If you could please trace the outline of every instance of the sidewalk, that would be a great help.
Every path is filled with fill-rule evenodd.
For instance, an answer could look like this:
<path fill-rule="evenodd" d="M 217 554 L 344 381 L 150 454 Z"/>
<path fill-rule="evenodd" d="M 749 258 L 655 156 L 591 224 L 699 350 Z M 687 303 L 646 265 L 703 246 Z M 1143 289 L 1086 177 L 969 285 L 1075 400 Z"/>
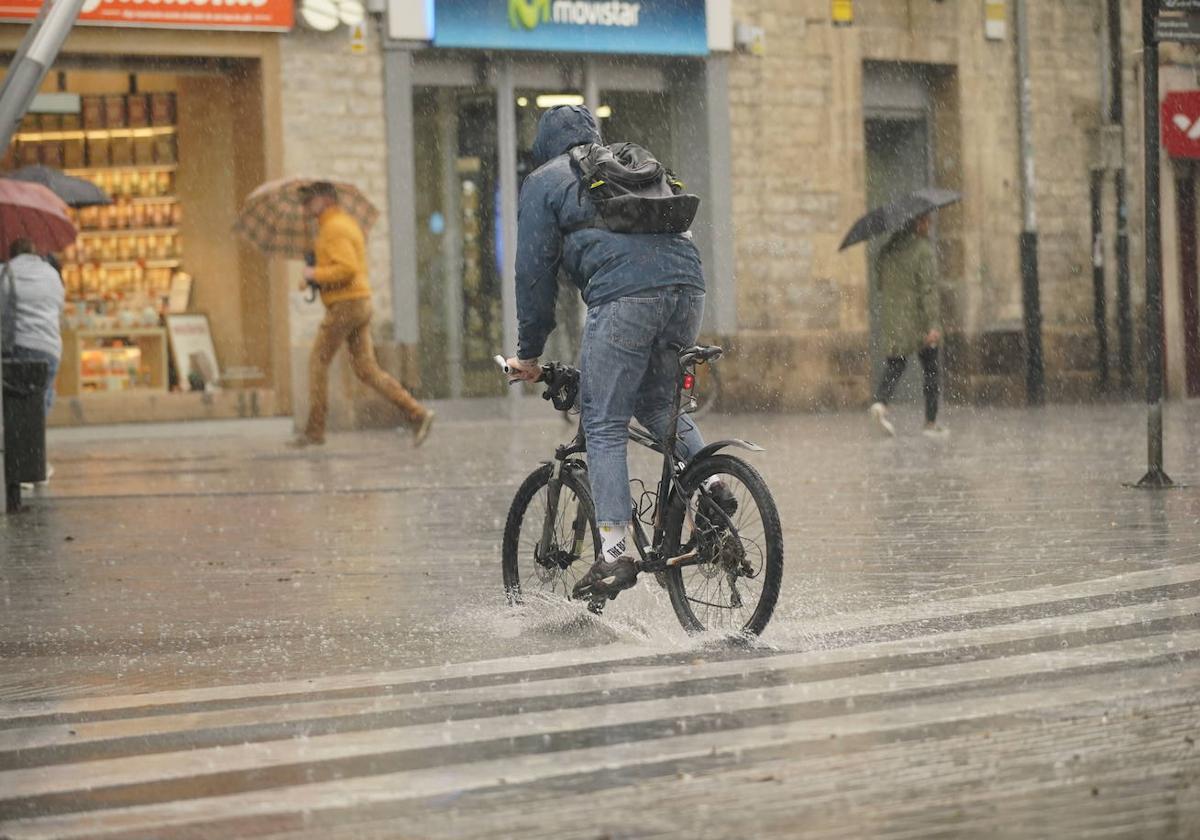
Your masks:
<path fill-rule="evenodd" d="M 570 432 L 539 399 L 519 403 L 520 423 L 509 421 L 504 403 L 446 409 L 426 446 L 413 451 L 406 435 L 388 431 L 338 434 L 320 451 L 287 450 L 289 419 L 53 430 L 48 447 L 57 473 L 47 489 L 28 496 L 28 512 L 0 519 L 0 700 L 307 676 L 542 652 L 627 639 L 687 644 L 663 598 L 645 586 L 616 601 L 603 620 L 566 631 L 518 622 L 500 608 L 499 541 L 514 486 Z M 1166 471 L 1190 487 L 1162 493 L 1127 489 L 1145 470 L 1145 411 L 1141 405 L 946 412 L 949 440 L 925 439 L 915 406 L 898 410 L 900 439 L 879 438 L 863 414 L 714 416 L 703 425 L 709 440 L 740 435 L 768 447 L 765 454 L 751 455 L 776 494 L 786 532 L 785 580 L 781 604 L 765 640 L 780 649 L 802 649 L 813 619 L 905 604 L 1082 580 L 1197 561 L 1200 547 L 1200 403 L 1167 406 Z M 639 455 L 640 475 L 653 475 L 654 463 Z"/>

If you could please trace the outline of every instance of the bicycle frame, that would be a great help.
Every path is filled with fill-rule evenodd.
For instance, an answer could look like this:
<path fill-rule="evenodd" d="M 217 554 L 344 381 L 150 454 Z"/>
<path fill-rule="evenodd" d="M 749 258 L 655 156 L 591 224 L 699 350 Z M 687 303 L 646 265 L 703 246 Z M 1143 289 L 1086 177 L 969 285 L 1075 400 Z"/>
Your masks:
<path fill-rule="evenodd" d="M 659 554 L 665 538 L 665 512 L 678 485 L 678 480 L 687 465 L 675 456 L 678 439 L 678 423 L 687 410 L 681 410 L 685 390 L 689 395 L 689 407 L 693 402 L 697 357 L 686 355 L 680 359 L 680 373 L 673 392 L 671 417 L 665 441 L 660 441 L 638 426 L 629 426 L 629 438 L 632 442 L 662 454 L 663 462 L 655 505 L 652 538 L 648 539 L 635 507 L 631 518 L 635 543 L 641 556 L 639 571 L 658 572 L 674 566 L 694 565 L 697 561 L 695 551 L 672 558 L 662 558 Z M 571 457 L 586 452 L 586 440 L 581 418 L 574 439 L 569 443 L 557 447 L 548 486 L 547 511 L 538 548 L 539 557 L 548 557 L 555 539 L 555 528 L 562 484 L 563 467 L 586 472 L 586 464 Z M 574 542 L 573 554 L 580 555 L 588 528 L 588 519 L 581 509 L 572 525 Z"/>

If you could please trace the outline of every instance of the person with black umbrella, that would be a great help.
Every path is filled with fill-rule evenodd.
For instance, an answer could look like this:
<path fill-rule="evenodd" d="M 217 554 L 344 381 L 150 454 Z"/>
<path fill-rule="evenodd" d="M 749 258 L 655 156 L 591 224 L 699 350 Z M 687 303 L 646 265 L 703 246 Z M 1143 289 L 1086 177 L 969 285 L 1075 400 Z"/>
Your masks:
<path fill-rule="evenodd" d="M 940 395 L 938 361 L 942 333 L 934 251 L 931 238 L 933 214 L 932 210 L 915 218 L 888 241 L 879 254 L 876 273 L 881 305 L 880 339 L 886 358 L 884 371 L 875 391 L 869 414 L 888 435 L 897 434 L 887 408 L 910 358 L 915 352 L 923 370 L 923 390 L 925 406 L 925 434 L 932 437 L 943 436 L 947 433 L 937 422 Z"/>
<path fill-rule="evenodd" d="M 839 251 L 881 235 L 892 234 L 877 258 L 876 280 L 880 301 L 880 340 L 886 357 L 885 368 L 870 407 L 870 415 L 886 433 L 895 436 L 896 429 L 889 415 L 888 405 L 911 355 L 916 353 L 924 371 L 925 435 L 933 437 L 945 436 L 946 430 L 937 424 L 939 393 L 938 355 L 942 336 L 936 262 L 931 236 L 934 215 L 938 209 L 957 203 L 962 198 L 958 192 L 927 186 L 871 210 L 855 222 L 841 244 Z"/>

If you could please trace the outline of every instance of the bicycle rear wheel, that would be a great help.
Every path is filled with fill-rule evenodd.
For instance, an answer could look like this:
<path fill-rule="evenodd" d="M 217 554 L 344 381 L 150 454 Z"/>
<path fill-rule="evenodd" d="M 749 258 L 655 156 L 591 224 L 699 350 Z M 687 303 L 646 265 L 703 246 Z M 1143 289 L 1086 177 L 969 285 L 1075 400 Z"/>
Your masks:
<path fill-rule="evenodd" d="M 682 499 L 674 498 L 668 512 L 664 556 L 669 558 L 695 551 L 692 565 L 670 567 L 666 573 L 667 588 L 676 614 L 686 631 L 694 633 L 710 630 L 762 634 L 772 615 L 779 596 L 783 567 L 783 546 L 782 531 L 775 503 L 763 478 L 751 465 L 731 455 L 715 455 L 691 466 L 680 481 Z M 714 477 L 724 484 L 737 507 L 732 512 L 722 509 L 704 485 Z"/>
<path fill-rule="evenodd" d="M 528 476 L 516 493 L 507 518 L 502 545 L 502 569 L 505 591 L 510 604 L 523 604 L 532 596 L 569 598 L 576 582 L 589 568 L 597 555 L 600 543 L 591 494 L 584 473 L 568 468 L 561 472 L 562 486 L 553 525 L 553 536 L 547 556 L 540 556 L 539 545 L 549 508 L 548 487 L 553 465 L 546 464 Z"/>

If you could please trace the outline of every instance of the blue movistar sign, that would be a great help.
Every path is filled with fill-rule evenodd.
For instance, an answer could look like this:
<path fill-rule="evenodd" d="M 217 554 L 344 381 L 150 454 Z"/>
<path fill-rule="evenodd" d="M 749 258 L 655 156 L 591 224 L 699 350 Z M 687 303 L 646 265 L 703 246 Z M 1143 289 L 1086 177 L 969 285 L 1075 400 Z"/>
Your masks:
<path fill-rule="evenodd" d="M 434 45 L 442 47 L 641 54 L 704 55 L 708 51 L 704 0 L 436 0 L 434 8 Z"/>

